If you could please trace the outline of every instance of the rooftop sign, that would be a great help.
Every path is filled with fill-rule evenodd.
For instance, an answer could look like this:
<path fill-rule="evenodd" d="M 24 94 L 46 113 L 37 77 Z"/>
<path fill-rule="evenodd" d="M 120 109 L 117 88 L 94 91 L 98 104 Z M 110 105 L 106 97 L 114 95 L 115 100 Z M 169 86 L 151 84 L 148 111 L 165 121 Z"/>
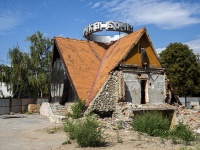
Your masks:
<path fill-rule="evenodd" d="M 90 39 L 90 37 L 90 35 L 96 32 L 102 31 L 104 29 L 107 31 L 114 31 L 125 32 L 127 34 L 133 32 L 133 26 L 129 25 L 130 24 L 120 22 L 112 21 L 107 21 L 105 24 L 101 22 L 96 22 L 92 24 L 91 24 L 84 28 L 83 33 L 83 37 L 87 38 L 85 39 Z M 94 37 L 94 35 L 91 36 L 92 37 Z M 102 35 L 101 37 L 103 37 Z"/>

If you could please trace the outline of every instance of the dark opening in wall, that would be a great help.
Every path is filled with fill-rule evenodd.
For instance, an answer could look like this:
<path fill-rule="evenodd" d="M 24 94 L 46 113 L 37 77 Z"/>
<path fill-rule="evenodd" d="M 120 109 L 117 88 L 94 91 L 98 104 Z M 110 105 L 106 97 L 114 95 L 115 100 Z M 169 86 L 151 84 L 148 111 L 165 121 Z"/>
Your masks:
<path fill-rule="evenodd" d="M 142 60 L 141 59 L 142 63 L 142 64 L 144 67 L 147 66 L 147 56 L 145 48 L 141 48 L 141 52 L 142 58 L 141 56 Z"/>
<path fill-rule="evenodd" d="M 146 87 L 145 89 L 146 85 L 146 80 L 141 80 L 141 104 L 146 104 L 146 100 L 144 99 L 146 99 L 145 95 L 145 91 Z"/>
<path fill-rule="evenodd" d="M 92 112 L 96 114 L 101 118 L 112 117 L 113 111 L 102 111 L 95 110 Z"/>

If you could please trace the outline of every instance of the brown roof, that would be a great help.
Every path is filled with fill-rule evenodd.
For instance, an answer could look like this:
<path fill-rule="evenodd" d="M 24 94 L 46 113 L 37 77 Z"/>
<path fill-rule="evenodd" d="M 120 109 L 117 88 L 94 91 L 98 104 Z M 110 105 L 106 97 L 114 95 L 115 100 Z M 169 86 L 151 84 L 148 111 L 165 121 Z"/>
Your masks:
<path fill-rule="evenodd" d="M 104 49 L 93 42 L 89 42 L 77 40 L 69 39 L 65 38 L 55 37 L 55 39 L 57 46 L 59 52 L 66 68 L 69 76 L 75 89 L 78 96 L 79 97 L 83 99 L 87 99 L 89 92 L 90 91 L 97 73 L 98 68 L 100 64 L 102 55 L 104 51 Z"/>
<path fill-rule="evenodd" d="M 109 75 L 110 71 L 112 71 L 121 61 L 124 57 L 139 40 L 140 38 L 146 30 L 147 29 L 143 28 L 139 30 L 130 34 L 123 38 L 122 38 L 119 40 L 114 44 L 109 47 L 110 48 L 105 51 L 107 51 L 104 59 L 102 62 L 102 66 L 98 75 L 96 83 L 93 88 L 89 101 L 92 100 L 100 89 L 107 79 Z"/>
<path fill-rule="evenodd" d="M 121 61 L 131 49 L 139 40 L 146 30 L 145 27 L 141 29 L 132 33 L 121 39 L 116 42 L 109 45 L 104 44 L 100 44 L 90 41 L 91 42 L 86 41 L 70 39 L 66 38 L 55 37 L 56 44 L 59 52 L 64 62 L 66 68 L 70 77 L 72 83 L 77 93 L 79 98 L 89 100 L 87 104 L 91 103 L 90 102 L 95 96 L 107 79 L 109 75 L 110 71 L 112 71 Z"/>

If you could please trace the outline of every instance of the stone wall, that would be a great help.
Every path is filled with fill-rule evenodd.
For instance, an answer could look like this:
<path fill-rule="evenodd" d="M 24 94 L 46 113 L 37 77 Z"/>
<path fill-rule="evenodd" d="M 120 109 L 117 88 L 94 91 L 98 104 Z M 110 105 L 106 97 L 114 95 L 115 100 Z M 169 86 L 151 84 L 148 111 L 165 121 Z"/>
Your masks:
<path fill-rule="evenodd" d="M 88 114 L 87 113 L 96 111 L 99 112 L 111 112 L 115 111 L 116 106 L 116 102 L 121 101 L 122 101 L 125 99 L 125 95 L 124 82 L 122 75 L 122 72 L 118 71 L 115 71 L 114 73 L 110 75 L 108 79 L 100 90 L 98 94 L 96 96 L 92 101 L 89 106 L 86 112 L 84 113 Z"/>

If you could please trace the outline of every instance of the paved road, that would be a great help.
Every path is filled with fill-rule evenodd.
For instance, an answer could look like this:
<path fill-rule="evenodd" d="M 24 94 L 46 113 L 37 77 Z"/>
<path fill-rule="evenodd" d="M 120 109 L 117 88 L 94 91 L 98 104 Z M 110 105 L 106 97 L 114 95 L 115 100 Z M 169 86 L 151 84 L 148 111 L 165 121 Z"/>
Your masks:
<path fill-rule="evenodd" d="M 49 150 L 57 148 L 64 142 L 66 138 L 66 134 L 62 131 L 59 131 L 52 134 L 48 133 L 49 129 L 53 129 L 57 126 L 58 128 L 59 124 L 51 123 L 50 123 L 48 118 L 43 116 L 37 115 L 33 114 L 35 115 L 28 115 L 27 114 L 25 118 L 14 118 L 4 119 L 0 118 L 0 150 Z"/>

